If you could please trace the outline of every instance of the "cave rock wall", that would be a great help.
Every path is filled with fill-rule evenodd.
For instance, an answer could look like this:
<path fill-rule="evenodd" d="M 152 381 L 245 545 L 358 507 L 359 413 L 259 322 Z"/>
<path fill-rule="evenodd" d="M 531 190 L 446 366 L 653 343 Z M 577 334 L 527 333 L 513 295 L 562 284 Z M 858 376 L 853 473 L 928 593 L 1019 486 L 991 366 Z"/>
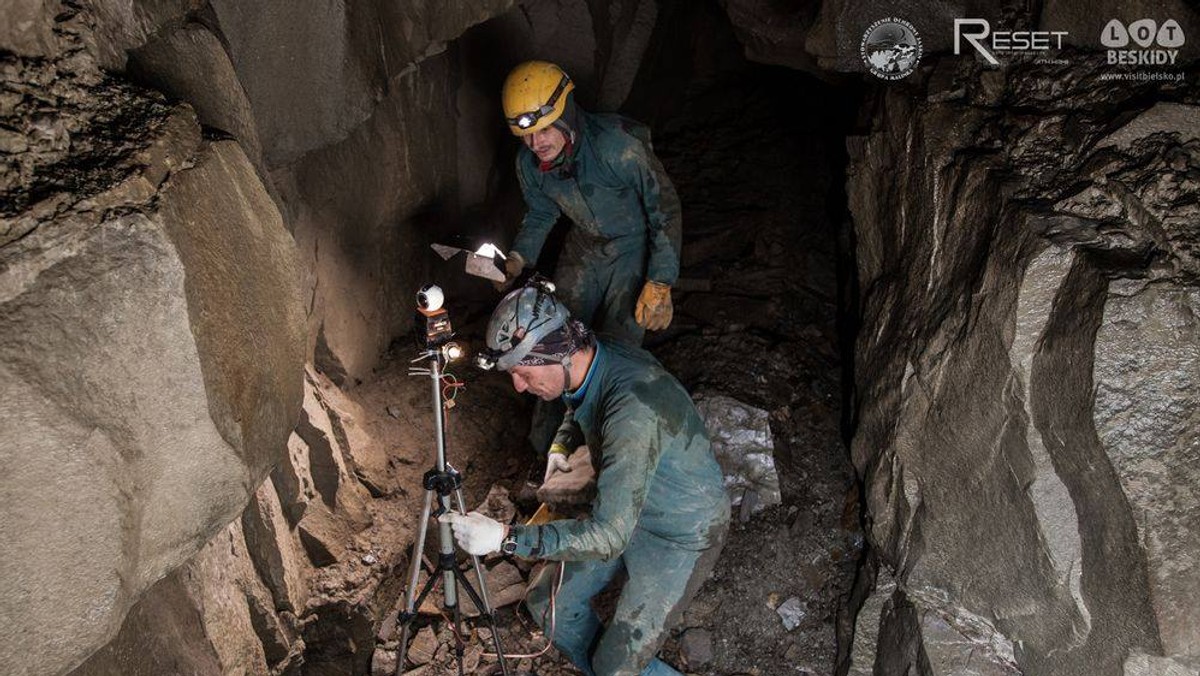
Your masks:
<path fill-rule="evenodd" d="M 0 229 L 0 384 L 5 403 L 0 413 L 3 574 L 0 578 L 0 620 L 8 631 L 0 656 L 9 674 L 63 673 L 116 634 L 128 610 L 150 586 L 184 562 L 237 516 L 271 468 L 297 419 L 304 354 L 303 311 L 294 242 L 250 161 L 237 142 L 205 138 L 193 111 L 105 75 L 67 31 L 78 28 L 68 19 L 59 23 L 56 35 L 74 46 L 51 58 L 4 57 L 4 111 L 6 161 Z"/>
<path fill-rule="evenodd" d="M 310 355 L 337 382 L 352 385 L 369 374 L 393 337 L 407 331 L 413 293 L 427 271 L 428 232 L 443 229 L 456 209 L 457 153 L 455 100 L 462 76 L 456 55 L 446 47 L 467 28 L 512 8 L 514 0 L 481 0 L 465 3 L 355 3 L 233 2 L 217 0 L 177 22 L 165 24 L 127 57 L 130 76 L 193 103 L 210 125 L 234 136 L 244 145 L 279 204 L 301 256 Z"/>
<path fill-rule="evenodd" d="M 851 450 L 865 484 L 869 532 L 879 567 L 859 616 L 850 674 L 1012 674 L 1065 675 L 1193 673 L 1200 658 L 1200 552 L 1200 434 L 1195 423 L 1200 367 L 1198 223 L 1200 178 L 1200 100 L 1193 85 L 1106 83 L 1103 56 L 1076 53 L 1068 67 L 1027 63 L 990 71 L 945 56 L 907 86 L 886 88 L 872 104 L 870 134 L 850 139 L 849 199 L 855 230 L 861 324 L 856 347 L 857 424 Z"/>
<path fill-rule="evenodd" d="M 371 605 L 372 592 L 382 579 L 391 579 L 386 562 L 405 541 L 398 530 L 389 530 L 386 536 L 366 531 L 376 522 L 370 505 L 372 497 L 386 498 L 402 491 L 378 443 L 364 429 L 364 413 L 326 378 L 310 368 L 304 370 L 303 400 L 299 422 L 287 441 L 287 454 L 257 488 L 243 512 L 207 542 L 197 554 L 154 585 L 131 610 L 118 635 L 70 673 L 74 676 L 148 676 L 167 673 L 248 674 L 315 673 L 365 673 L 373 647 L 373 623 L 379 610 Z M 385 529 L 402 525 L 384 522 L 376 525 Z"/>
<path fill-rule="evenodd" d="M 847 189 L 855 245 L 858 328 L 854 353 L 853 459 L 863 480 L 871 555 L 861 574 L 857 623 L 845 640 L 843 669 L 850 674 L 1112 675 L 1195 674 L 1200 667 L 1198 536 L 1200 532 L 1200 437 L 1195 418 L 1200 370 L 1197 313 L 1197 191 L 1200 174 L 1200 99 L 1194 78 L 1195 51 L 1180 51 L 1182 81 L 1112 81 L 1098 38 L 1110 18 L 1176 19 L 1189 39 L 1200 31 L 1200 15 L 1185 2 L 1008 3 L 826 2 L 802 11 L 758 0 L 723 1 L 750 58 L 807 70 L 835 80 L 863 71 L 857 45 L 871 21 L 897 15 L 919 26 L 926 56 L 919 70 L 897 84 L 874 81 L 861 116 L 867 129 L 848 140 L 850 165 Z M 1010 58 L 997 69 L 950 53 L 954 17 L 987 18 L 994 29 L 1068 31 L 1059 64 Z"/>

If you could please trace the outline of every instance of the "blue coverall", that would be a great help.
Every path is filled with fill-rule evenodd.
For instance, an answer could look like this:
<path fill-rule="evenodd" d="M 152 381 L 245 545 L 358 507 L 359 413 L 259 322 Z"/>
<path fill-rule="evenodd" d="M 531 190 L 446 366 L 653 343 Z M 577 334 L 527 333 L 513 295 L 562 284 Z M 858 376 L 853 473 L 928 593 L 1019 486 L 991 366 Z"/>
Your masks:
<path fill-rule="evenodd" d="M 648 127 L 617 114 L 593 114 L 579 109 L 576 117 L 577 135 L 570 157 L 544 172 L 536 155 L 523 144 L 516 157 L 516 171 L 528 209 L 512 247 L 529 265 L 536 264 L 548 235 L 562 213 L 573 222 L 554 274 L 558 296 L 573 316 L 607 338 L 640 346 L 645 332 L 634 317 L 637 300 L 646 279 L 674 286 L 680 267 L 681 215 L 680 201 L 660 161 L 652 152 Z M 536 403 L 529 438 L 535 452 L 544 453 L 564 411 L 559 403 Z"/>
<path fill-rule="evenodd" d="M 654 657 L 666 635 L 709 574 L 722 547 L 729 518 L 729 502 L 723 487 L 722 473 L 712 453 L 703 422 L 686 390 L 650 355 L 639 348 L 620 343 L 600 341 L 585 381 L 576 392 L 564 396 L 569 409 L 556 438 L 570 449 L 587 442 L 597 474 L 597 495 L 587 520 L 558 520 L 539 526 L 514 526 L 518 555 L 565 561 L 564 580 L 556 605 L 555 645 L 588 676 L 667 676 L 679 673 Z M 589 602 L 624 568 L 629 573 L 611 625 L 604 629 Z M 546 566 L 532 584 L 526 601 L 535 620 L 544 622 L 554 570 Z"/>
<path fill-rule="evenodd" d="M 616 114 L 594 114 L 579 110 L 576 124 L 578 128 L 570 158 L 547 171 L 541 171 L 539 160 L 529 148 L 522 145 L 516 159 L 517 174 L 528 209 L 512 247 L 530 266 L 536 263 L 550 231 L 563 213 L 573 222 L 554 276 L 559 296 L 573 316 L 609 338 L 640 345 L 645 331 L 634 321 L 635 304 L 646 279 L 674 286 L 679 273 L 681 210 L 676 192 L 650 145 L 648 128 Z"/>

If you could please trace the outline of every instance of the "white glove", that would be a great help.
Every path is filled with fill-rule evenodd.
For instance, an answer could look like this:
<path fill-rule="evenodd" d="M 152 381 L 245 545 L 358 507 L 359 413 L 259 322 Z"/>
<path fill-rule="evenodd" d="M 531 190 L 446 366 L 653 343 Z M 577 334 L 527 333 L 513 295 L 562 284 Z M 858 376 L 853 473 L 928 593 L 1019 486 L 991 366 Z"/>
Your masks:
<path fill-rule="evenodd" d="M 447 523 L 451 525 L 455 539 L 461 549 L 473 556 L 483 556 L 499 550 L 507 533 L 506 527 L 501 523 L 478 512 L 472 512 L 465 515 L 453 512 L 449 512 L 439 517 L 439 523 Z"/>
<path fill-rule="evenodd" d="M 543 480 L 543 484 L 550 480 L 553 475 L 559 472 L 571 472 L 572 470 L 565 447 L 555 443 L 548 454 L 546 468 Z"/>

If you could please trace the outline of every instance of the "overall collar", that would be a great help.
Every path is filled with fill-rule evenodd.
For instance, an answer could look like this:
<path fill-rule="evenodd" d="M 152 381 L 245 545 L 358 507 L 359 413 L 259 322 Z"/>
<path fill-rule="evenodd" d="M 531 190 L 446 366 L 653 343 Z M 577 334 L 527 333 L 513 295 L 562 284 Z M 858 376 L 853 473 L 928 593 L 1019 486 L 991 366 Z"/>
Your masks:
<path fill-rule="evenodd" d="M 594 375 L 597 371 L 600 363 L 604 356 L 604 349 L 602 343 L 595 341 L 595 352 L 582 384 L 573 391 L 563 393 L 562 397 L 565 403 L 573 409 L 578 407 L 585 399 L 590 385 Z"/>
<path fill-rule="evenodd" d="M 538 161 L 538 170 L 544 173 L 551 171 L 567 165 L 573 161 L 573 156 L 575 149 L 575 144 L 568 138 L 561 152 L 550 161 Z"/>

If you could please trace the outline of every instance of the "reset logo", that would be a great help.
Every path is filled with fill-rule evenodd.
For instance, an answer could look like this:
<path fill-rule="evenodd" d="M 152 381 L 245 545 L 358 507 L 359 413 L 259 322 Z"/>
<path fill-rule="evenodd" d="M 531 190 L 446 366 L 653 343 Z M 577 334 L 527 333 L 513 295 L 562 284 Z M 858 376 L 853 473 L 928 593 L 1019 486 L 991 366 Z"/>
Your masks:
<path fill-rule="evenodd" d="M 1062 48 L 1064 38 L 1069 33 L 1065 31 L 992 31 L 990 24 L 986 19 L 966 18 L 955 18 L 954 23 L 954 54 L 962 54 L 962 40 L 966 41 L 993 66 L 1001 64 L 995 56 L 995 52 L 1036 52 Z"/>
<path fill-rule="evenodd" d="M 1178 48 L 1184 45 L 1185 39 L 1182 27 L 1173 19 L 1167 20 L 1160 28 L 1153 19 L 1143 19 L 1132 22 L 1127 27 L 1119 20 L 1113 19 L 1104 28 L 1101 35 L 1101 44 L 1108 48 L 1107 57 L 1108 64 L 1163 65 L 1174 65 L 1178 54 Z M 1137 49 L 1122 49 L 1130 46 L 1131 40 Z"/>

